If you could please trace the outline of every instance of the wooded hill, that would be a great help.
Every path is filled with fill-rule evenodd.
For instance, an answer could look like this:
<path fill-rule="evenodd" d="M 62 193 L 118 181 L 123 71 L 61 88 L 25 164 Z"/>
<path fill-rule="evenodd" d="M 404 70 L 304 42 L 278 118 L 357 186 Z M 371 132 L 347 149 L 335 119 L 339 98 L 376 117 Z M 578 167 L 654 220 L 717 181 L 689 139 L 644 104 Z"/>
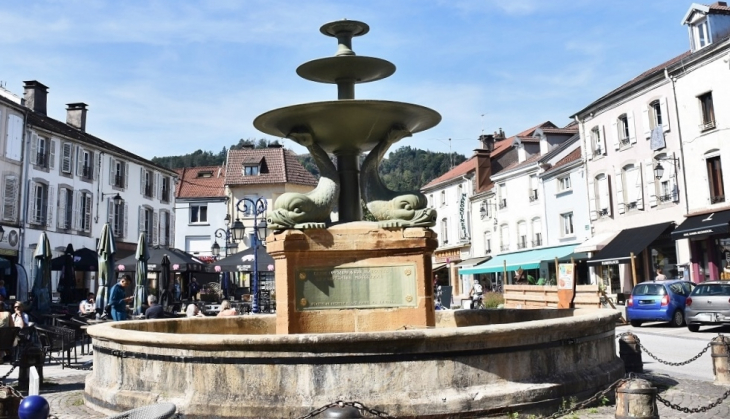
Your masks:
<path fill-rule="evenodd" d="M 380 168 L 381 177 L 388 188 L 398 191 L 418 190 L 427 183 L 447 172 L 451 168 L 467 160 L 465 156 L 457 153 L 443 153 L 417 149 L 409 146 L 405 146 L 391 152 L 381 163 Z M 212 166 L 224 164 L 228 149 L 225 147 L 218 154 L 208 151 L 198 150 L 192 153 L 178 156 L 154 157 L 151 161 L 166 168 L 175 169 L 185 167 Z M 253 145 L 257 148 L 266 148 L 271 144 L 263 139 L 256 141 L 242 139 L 236 144 L 231 146 L 230 149 L 239 149 Z M 318 178 L 319 172 L 312 158 L 307 154 L 302 154 L 297 157 L 304 167 Z"/>

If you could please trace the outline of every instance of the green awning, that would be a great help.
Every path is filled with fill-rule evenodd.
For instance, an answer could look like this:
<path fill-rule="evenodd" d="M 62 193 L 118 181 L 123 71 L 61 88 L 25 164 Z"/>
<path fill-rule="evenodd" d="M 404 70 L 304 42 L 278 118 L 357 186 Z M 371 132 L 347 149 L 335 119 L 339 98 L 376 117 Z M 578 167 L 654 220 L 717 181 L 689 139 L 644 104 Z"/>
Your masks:
<path fill-rule="evenodd" d="M 459 269 L 459 274 L 463 275 L 502 272 L 506 263 L 506 267 L 508 271 L 512 271 L 522 268 L 523 270 L 532 269 L 537 269 L 542 261 L 552 261 L 556 258 L 562 258 L 572 253 L 576 245 L 570 245 L 548 248 L 544 248 L 526 251 L 510 253 L 497 256 L 492 259 L 488 262 L 474 267 Z"/>

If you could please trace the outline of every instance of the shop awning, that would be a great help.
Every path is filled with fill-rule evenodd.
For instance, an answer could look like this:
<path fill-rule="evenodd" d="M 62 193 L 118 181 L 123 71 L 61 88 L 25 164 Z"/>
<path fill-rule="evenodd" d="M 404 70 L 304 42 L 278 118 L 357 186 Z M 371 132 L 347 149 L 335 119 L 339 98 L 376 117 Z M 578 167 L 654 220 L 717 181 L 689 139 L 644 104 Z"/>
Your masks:
<path fill-rule="evenodd" d="M 467 259 L 463 261 L 456 265 L 456 266 L 460 268 L 465 267 L 471 267 L 479 265 L 491 259 L 493 257 L 489 256 L 482 256 L 484 257 L 480 257 Z"/>
<path fill-rule="evenodd" d="M 584 242 L 575 247 L 575 252 L 598 252 L 617 235 L 616 231 L 611 233 L 601 233 L 597 234 Z"/>
<path fill-rule="evenodd" d="M 527 251 L 511 253 L 496 256 L 489 261 L 480 265 L 468 268 L 463 268 L 458 271 L 460 275 L 502 272 L 506 263 L 506 267 L 509 272 L 521 268 L 524 270 L 531 269 L 537 269 L 542 261 L 551 261 L 556 258 L 561 258 L 572 253 L 576 245 L 568 245 L 549 248 L 544 248 Z"/>
<path fill-rule="evenodd" d="M 680 239 L 705 236 L 722 233 L 726 233 L 730 232 L 730 210 L 707 214 L 699 215 L 689 217 L 676 228 L 671 234 L 672 239 L 676 240 Z"/>
<path fill-rule="evenodd" d="M 574 252 L 558 259 L 559 263 L 568 263 L 572 260 L 576 261 L 581 260 L 585 260 L 589 258 L 587 253 L 583 252 L 575 252 L 574 250 Z"/>
<path fill-rule="evenodd" d="M 600 251 L 594 257 L 587 261 L 588 265 L 611 265 L 615 264 L 626 263 L 630 260 L 631 254 L 637 255 L 642 251 L 668 228 L 672 226 L 674 222 L 664 222 L 664 223 L 622 230 L 619 234 Z"/>
<path fill-rule="evenodd" d="M 434 272 L 438 270 L 444 269 L 447 265 L 446 263 L 436 263 L 432 265 L 432 272 Z"/>

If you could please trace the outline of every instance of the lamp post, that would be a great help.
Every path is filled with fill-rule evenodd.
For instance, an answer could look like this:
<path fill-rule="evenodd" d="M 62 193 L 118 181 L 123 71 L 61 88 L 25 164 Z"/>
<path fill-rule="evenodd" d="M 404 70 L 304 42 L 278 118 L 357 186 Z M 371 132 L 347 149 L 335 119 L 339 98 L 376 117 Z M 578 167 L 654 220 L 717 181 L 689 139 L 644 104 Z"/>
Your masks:
<path fill-rule="evenodd" d="M 259 236 L 259 217 L 265 214 L 267 207 L 267 200 L 262 197 L 255 200 L 244 198 L 240 199 L 236 204 L 237 211 L 241 212 L 248 216 L 253 215 L 253 228 L 254 232 L 253 236 L 252 245 L 254 249 L 253 273 L 252 282 L 253 293 L 252 304 L 252 313 L 259 313 L 259 290 L 258 259 L 257 255 L 258 251 L 258 247 L 261 240 Z M 245 227 L 243 223 L 238 217 L 231 228 L 234 236 L 234 240 L 244 240 Z M 263 230 L 267 229 L 264 225 Z"/>
<path fill-rule="evenodd" d="M 110 193 L 102 193 L 101 196 L 102 201 L 103 201 L 105 196 L 107 196 L 114 195 L 111 200 L 112 200 L 115 206 L 115 216 L 116 214 L 116 206 L 120 204 L 121 203 L 123 199 L 118 192 L 114 192 Z M 116 226 L 111 226 L 112 228 L 112 234 L 114 237 L 114 227 Z M 107 203 L 107 215 L 109 212 L 109 208 L 108 207 L 109 203 Z M 116 221 L 116 216 L 115 219 Z"/>
<path fill-rule="evenodd" d="M 228 249 L 233 248 L 235 243 L 232 230 L 229 228 L 230 220 L 230 215 L 226 214 L 225 219 L 224 217 L 225 228 L 218 228 L 214 233 L 215 238 L 224 238 L 224 257 L 228 257 Z M 220 254 L 220 246 L 216 239 L 211 248 L 212 254 L 216 259 Z"/>

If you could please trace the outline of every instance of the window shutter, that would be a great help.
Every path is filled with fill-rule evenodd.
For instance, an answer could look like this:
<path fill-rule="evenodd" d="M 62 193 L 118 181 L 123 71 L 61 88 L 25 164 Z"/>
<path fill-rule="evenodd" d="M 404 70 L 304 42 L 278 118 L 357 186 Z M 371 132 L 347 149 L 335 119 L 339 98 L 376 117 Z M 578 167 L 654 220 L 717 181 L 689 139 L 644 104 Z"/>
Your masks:
<path fill-rule="evenodd" d="M 601 126 L 600 130 L 599 132 L 603 134 L 601 138 L 602 146 L 602 151 L 603 155 L 607 155 L 606 138 L 605 126 Z"/>
<path fill-rule="evenodd" d="M 68 190 L 65 188 L 59 187 L 59 199 L 58 206 L 57 223 L 57 227 L 61 229 L 65 229 L 66 227 L 65 221 L 66 215 L 66 198 Z"/>
<path fill-rule="evenodd" d="M 77 146 L 76 151 L 77 170 L 76 173 L 77 176 L 83 176 L 83 149 L 81 146 Z"/>
<path fill-rule="evenodd" d="M 153 211 L 152 226 L 152 242 L 153 246 L 155 246 L 159 245 L 159 233 L 158 229 L 159 225 L 158 221 L 159 215 L 157 211 Z"/>
<path fill-rule="evenodd" d="M 590 219 L 593 221 L 598 219 L 598 214 L 596 209 L 595 194 L 595 185 L 593 180 L 588 180 L 588 193 L 589 207 Z"/>
<path fill-rule="evenodd" d="M 669 176 L 670 185 L 672 196 L 672 202 L 679 202 L 679 197 L 677 175 L 676 164 L 676 160 L 672 159 L 674 160 L 669 164 L 667 168 Z"/>
<path fill-rule="evenodd" d="M 175 247 L 175 223 L 174 212 L 170 212 L 170 245 L 174 247 Z"/>
<path fill-rule="evenodd" d="M 618 120 L 614 119 L 611 125 L 612 139 L 615 150 L 619 150 L 620 146 L 618 128 Z"/>
<path fill-rule="evenodd" d="M 107 210 L 107 222 L 112 226 L 116 226 L 117 222 L 116 224 L 114 218 L 114 213 L 115 207 L 112 200 L 108 197 L 106 200 Z M 118 231 L 117 234 L 119 233 Z"/>
<path fill-rule="evenodd" d="M 167 213 L 164 211 L 160 211 L 159 216 L 160 214 L 159 221 L 159 232 L 160 230 L 159 238 L 159 242 L 161 246 L 165 246 L 169 244 L 168 242 L 167 244 L 167 237 L 165 233 L 166 232 L 167 218 Z"/>
<path fill-rule="evenodd" d="M 3 220 L 10 221 L 16 221 L 17 195 L 17 190 L 18 178 L 13 175 L 7 175 L 4 180 L 3 197 Z"/>
<path fill-rule="evenodd" d="M 88 178 L 88 179 L 92 180 L 96 180 L 98 176 L 95 169 L 95 156 L 96 152 L 90 151 L 89 154 L 89 168 L 88 168 L 90 172 Z"/>
<path fill-rule="evenodd" d="M 124 203 L 123 212 L 123 223 L 122 232 L 120 237 L 125 238 L 127 237 L 128 223 L 128 205 L 125 201 Z"/>
<path fill-rule="evenodd" d="M 111 155 L 109 158 L 109 183 L 110 185 L 114 185 L 115 175 L 116 175 L 114 158 Z"/>
<path fill-rule="evenodd" d="M 29 216 L 28 218 L 30 223 L 34 224 L 38 224 L 38 220 L 36 216 L 36 202 L 37 186 L 36 182 L 30 181 L 30 187 L 29 212 Z"/>
<path fill-rule="evenodd" d="M 637 163 L 638 167 L 636 167 L 635 172 L 635 178 L 634 193 L 636 194 L 636 198 L 637 208 L 642 211 L 644 207 L 643 196 L 643 188 L 641 164 Z"/>
<path fill-rule="evenodd" d="M 593 147 L 594 149 L 593 139 L 592 135 L 589 134 L 585 136 L 586 139 L 585 144 L 586 156 L 587 160 L 592 160 L 593 158 Z"/>
<path fill-rule="evenodd" d="M 652 159 L 646 159 L 644 166 L 645 176 L 647 180 L 647 191 L 648 203 L 650 207 L 654 207 L 657 205 L 656 190 L 656 186 L 654 178 Z"/>
<path fill-rule="evenodd" d="M 56 202 L 54 200 L 54 187 L 50 186 L 47 186 L 47 205 L 46 222 L 46 226 L 49 227 L 52 225 L 53 217 L 53 210 L 56 206 Z"/>
<path fill-rule="evenodd" d="M 160 199 L 162 198 L 162 194 L 161 189 L 162 189 L 162 185 L 161 179 L 162 177 L 160 173 L 155 172 L 155 188 L 156 198 Z"/>
<path fill-rule="evenodd" d="M 55 166 L 56 142 L 55 138 L 50 140 L 49 161 L 49 168 L 54 170 Z"/>
<path fill-rule="evenodd" d="M 667 99 L 668 98 L 664 97 L 660 99 L 660 109 L 662 116 L 662 127 L 665 133 L 666 132 L 670 130 L 669 114 L 668 111 Z"/>
<path fill-rule="evenodd" d="M 138 230 L 137 237 L 145 230 L 144 225 L 144 219 L 145 211 L 144 207 L 140 206 L 138 212 Z"/>
<path fill-rule="evenodd" d="M 649 140 L 651 136 L 651 125 L 649 111 L 651 107 L 650 103 L 649 105 L 645 105 L 643 110 L 642 111 L 642 120 L 644 131 L 643 129 L 644 139 Z"/>
<path fill-rule="evenodd" d="M 635 144 L 637 142 L 635 126 L 633 112 L 629 112 L 627 115 L 627 120 L 629 132 L 629 136 L 630 142 L 631 144 Z"/>
<path fill-rule="evenodd" d="M 86 203 L 85 207 L 84 222 L 84 231 L 90 234 L 91 228 L 91 219 L 93 202 L 91 194 L 87 194 L 84 196 Z"/>
<path fill-rule="evenodd" d="M 143 197 L 145 193 L 145 171 L 143 167 L 140 167 L 140 193 Z"/>
<path fill-rule="evenodd" d="M 33 164 L 37 164 L 38 163 L 37 158 L 38 141 L 38 136 L 34 133 L 33 132 L 31 139 L 31 150 L 30 159 L 29 159 Z"/>
<path fill-rule="evenodd" d="M 72 173 L 72 144 L 68 143 L 62 143 L 62 154 L 61 171 L 64 173 Z"/>
<path fill-rule="evenodd" d="M 622 174 L 621 169 L 617 169 L 615 173 L 616 195 L 617 204 L 617 208 L 618 214 L 623 214 L 625 211 L 625 201 L 623 195 L 623 178 Z"/>
<path fill-rule="evenodd" d="M 128 174 L 129 164 L 125 162 L 124 161 L 123 169 L 123 173 L 124 183 L 123 187 L 125 190 L 128 186 Z"/>
<path fill-rule="evenodd" d="M 73 208 L 73 229 L 80 230 L 80 221 L 81 217 L 80 213 L 81 205 L 81 193 L 78 191 L 74 191 Z"/>

